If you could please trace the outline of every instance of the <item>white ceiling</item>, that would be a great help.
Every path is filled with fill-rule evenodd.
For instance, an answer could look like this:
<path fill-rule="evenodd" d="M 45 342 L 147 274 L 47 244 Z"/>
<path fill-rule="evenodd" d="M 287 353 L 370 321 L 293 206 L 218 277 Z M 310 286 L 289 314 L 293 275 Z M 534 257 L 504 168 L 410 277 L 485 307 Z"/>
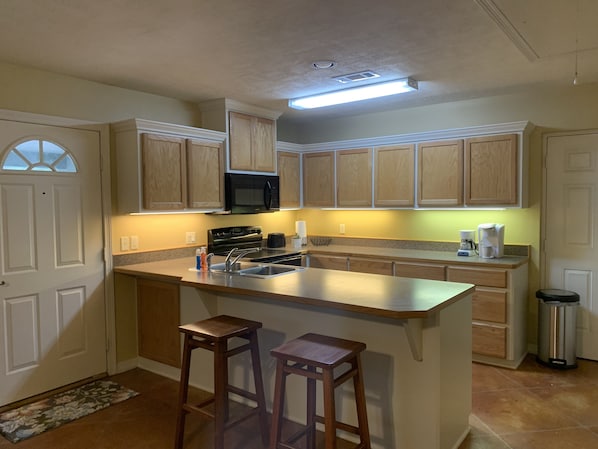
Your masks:
<path fill-rule="evenodd" d="M 0 7 L 0 61 L 33 67 L 117 86 L 197 102 L 223 97 L 283 112 L 282 119 L 303 121 L 432 103 L 515 91 L 535 85 L 570 85 L 573 80 L 577 53 L 580 83 L 598 83 L 598 1 L 587 0 L 229 0 L 2 0 Z M 331 77 L 364 70 L 377 71 L 383 80 L 412 76 L 419 82 L 419 91 L 388 99 L 309 111 L 293 111 L 287 108 L 288 98 L 341 88 Z M 310 63 L 325 59 L 335 60 L 336 66 L 329 70 L 314 70 Z"/>

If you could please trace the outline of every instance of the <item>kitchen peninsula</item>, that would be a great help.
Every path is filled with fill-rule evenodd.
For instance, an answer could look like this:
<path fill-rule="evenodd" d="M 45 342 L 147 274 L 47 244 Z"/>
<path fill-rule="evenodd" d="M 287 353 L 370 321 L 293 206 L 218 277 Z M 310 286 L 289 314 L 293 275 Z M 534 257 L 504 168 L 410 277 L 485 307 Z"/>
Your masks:
<path fill-rule="evenodd" d="M 265 279 L 229 274 L 192 271 L 190 261 L 188 258 L 123 266 L 115 269 L 119 276 L 135 280 L 149 280 L 178 286 L 180 294 L 180 323 L 187 323 L 219 314 L 229 314 L 260 321 L 265 325 L 259 334 L 267 402 L 271 405 L 275 365 L 269 354 L 270 349 L 307 332 L 313 332 L 362 341 L 368 345 L 363 360 L 367 404 L 373 447 L 393 449 L 449 449 L 457 447 L 469 430 L 468 422 L 471 405 L 471 297 L 474 285 L 468 284 L 309 268 Z M 206 390 L 212 390 L 212 365 L 211 354 L 201 350 L 192 360 L 192 384 Z M 287 403 L 289 407 L 287 414 L 292 420 L 303 422 L 305 402 L 305 384 L 290 382 Z M 249 384 L 244 366 L 250 362 L 241 358 L 231 360 L 231 382 L 240 385 Z M 140 357 L 139 366 L 176 378 L 178 369 Z M 340 398 L 338 408 L 339 418 L 355 423 L 352 397 Z M 352 390 L 341 389 L 341 396 L 352 396 Z"/>

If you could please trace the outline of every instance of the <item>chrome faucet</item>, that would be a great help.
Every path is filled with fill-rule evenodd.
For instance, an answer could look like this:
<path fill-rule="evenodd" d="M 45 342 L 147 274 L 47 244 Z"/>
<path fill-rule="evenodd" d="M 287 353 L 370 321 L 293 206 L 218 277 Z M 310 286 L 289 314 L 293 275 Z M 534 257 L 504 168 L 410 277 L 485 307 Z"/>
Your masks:
<path fill-rule="evenodd" d="M 252 248 L 241 250 L 238 248 L 234 248 L 230 250 L 225 259 L 225 271 L 230 273 L 237 262 L 240 258 L 250 253 L 257 252 L 261 249 L 256 247 L 257 248 Z M 234 259 L 231 262 L 231 258 L 236 251 L 239 251 L 239 253 L 235 255 Z"/>

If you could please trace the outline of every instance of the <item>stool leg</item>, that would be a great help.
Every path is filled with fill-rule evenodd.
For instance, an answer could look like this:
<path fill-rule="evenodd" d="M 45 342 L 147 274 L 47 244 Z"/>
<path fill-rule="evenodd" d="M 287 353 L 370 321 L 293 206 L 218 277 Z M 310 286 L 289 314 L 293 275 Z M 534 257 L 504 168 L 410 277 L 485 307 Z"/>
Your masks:
<path fill-rule="evenodd" d="M 259 408 L 259 418 L 263 444 L 268 446 L 269 436 L 265 398 L 262 375 L 261 364 L 257 334 L 257 332 L 251 332 L 249 336 L 251 352 L 253 373 L 257 403 L 257 407 Z"/>
<path fill-rule="evenodd" d="M 283 417 L 284 396 L 286 385 L 286 375 L 284 369 L 286 362 L 280 359 L 277 359 L 276 375 L 275 382 L 275 388 L 273 402 L 272 419 L 270 439 L 270 449 L 277 449 L 281 440 L 281 433 Z"/>
<path fill-rule="evenodd" d="M 307 449 L 315 449 L 316 433 L 316 379 L 314 378 L 307 377 L 307 416 L 306 420 L 307 432 L 306 436 L 307 438 L 307 443 L 306 445 Z M 306 370 L 314 374 L 316 370 L 315 366 L 308 366 Z"/>
<path fill-rule="evenodd" d="M 353 379 L 356 404 L 360 441 L 363 445 L 364 449 L 371 449 L 369 430 L 367 415 L 365 391 L 362 375 L 363 374 L 359 353 L 352 362 L 353 369 L 356 369 L 356 374 Z"/>
<path fill-rule="evenodd" d="M 215 449 L 224 449 L 224 435 L 225 423 L 228 418 L 228 393 L 227 389 L 228 383 L 228 368 L 226 350 L 227 352 L 227 341 L 216 341 L 214 345 L 214 436 L 214 445 Z"/>
<path fill-rule="evenodd" d="M 336 449 L 336 417 L 334 391 L 334 375 L 332 369 L 323 369 L 323 388 L 324 410 L 325 442 L 325 449 Z"/>
<path fill-rule="evenodd" d="M 188 393 L 188 386 L 190 366 L 190 356 L 192 349 L 189 343 L 191 336 L 186 333 L 184 340 L 183 358 L 182 363 L 179 390 L 179 395 L 177 411 L 177 419 L 175 437 L 175 449 L 182 449 L 183 445 L 185 421 L 187 411 L 183 409 L 187 401 Z"/>

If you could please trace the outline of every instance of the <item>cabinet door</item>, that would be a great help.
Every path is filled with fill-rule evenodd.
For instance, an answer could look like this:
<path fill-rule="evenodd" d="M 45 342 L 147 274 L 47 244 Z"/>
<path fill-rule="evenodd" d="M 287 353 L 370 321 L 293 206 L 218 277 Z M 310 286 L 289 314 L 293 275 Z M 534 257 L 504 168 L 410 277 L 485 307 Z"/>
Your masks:
<path fill-rule="evenodd" d="M 187 200 L 186 179 L 186 162 L 185 139 L 144 133 L 142 137 L 142 167 L 143 189 L 143 204 L 145 209 L 152 210 L 174 210 L 183 209 L 186 205 Z"/>
<path fill-rule="evenodd" d="M 258 117 L 255 116 L 252 129 L 252 142 L 251 147 L 253 158 L 253 170 L 264 172 L 275 172 L 275 124 L 274 120 Z"/>
<path fill-rule="evenodd" d="M 278 172 L 280 180 L 279 188 L 280 206 L 284 208 L 300 208 L 300 157 L 299 153 L 282 152 L 278 152 Z"/>
<path fill-rule="evenodd" d="M 507 314 L 508 292 L 504 290 L 492 290 L 481 287 L 476 287 L 472 301 L 472 320 L 478 320 L 506 324 L 507 322 Z"/>
<path fill-rule="evenodd" d="M 224 151 L 221 143 L 189 139 L 187 141 L 187 163 L 188 207 L 193 208 L 204 209 L 208 208 L 215 209 L 219 209 L 224 208 Z"/>
<path fill-rule="evenodd" d="M 365 149 L 343 150 L 336 152 L 337 182 L 337 206 L 342 207 L 372 207 L 372 178 L 371 149 Z"/>
<path fill-rule="evenodd" d="M 321 152 L 317 153 L 308 153 L 303 155 L 303 184 L 304 206 L 309 207 L 334 207 L 335 203 L 334 186 L 334 152 Z"/>
<path fill-rule="evenodd" d="M 392 262 L 387 260 L 382 260 L 370 258 L 350 257 L 349 260 L 349 271 L 376 274 L 380 274 L 392 276 L 393 270 Z"/>
<path fill-rule="evenodd" d="M 419 263 L 414 263 L 394 262 L 394 272 L 395 276 L 400 277 L 414 278 L 445 281 L 446 277 L 446 266 L 442 265 Z"/>
<path fill-rule="evenodd" d="M 252 146 L 252 117 L 248 115 L 234 112 L 229 112 L 229 142 L 230 164 L 230 168 L 234 170 L 253 170 L 251 144 Z"/>
<path fill-rule="evenodd" d="M 322 268 L 327 269 L 347 271 L 348 269 L 348 257 L 344 256 L 336 256 L 320 254 L 309 254 L 309 266 L 315 268 Z"/>
<path fill-rule="evenodd" d="M 507 355 L 507 329 L 502 326 L 496 326 L 481 324 L 472 324 L 472 352 L 481 355 L 505 359 Z"/>
<path fill-rule="evenodd" d="M 465 139 L 465 202 L 469 205 L 506 205 L 517 204 L 518 198 L 518 167 L 517 134 L 505 135 Z"/>
<path fill-rule="evenodd" d="M 179 288 L 178 284 L 162 282 L 140 278 L 137 282 L 138 345 L 138 351 L 140 356 L 176 367 L 180 367 L 180 336 L 178 328 L 180 321 L 179 317 L 180 311 L 179 307 L 180 303 Z"/>
<path fill-rule="evenodd" d="M 418 202 L 420 206 L 437 207 L 459 206 L 463 204 L 463 140 L 454 140 L 452 141 L 430 142 L 418 144 Z"/>
<path fill-rule="evenodd" d="M 234 170 L 273 172 L 275 171 L 275 121 L 273 120 L 231 111 L 229 114 L 229 138 L 230 168 Z"/>
<path fill-rule="evenodd" d="M 374 204 L 377 207 L 410 207 L 414 205 L 414 198 L 415 152 L 414 145 L 399 145 L 395 146 L 379 147 L 375 149 L 375 180 L 374 193 L 375 197 Z"/>

